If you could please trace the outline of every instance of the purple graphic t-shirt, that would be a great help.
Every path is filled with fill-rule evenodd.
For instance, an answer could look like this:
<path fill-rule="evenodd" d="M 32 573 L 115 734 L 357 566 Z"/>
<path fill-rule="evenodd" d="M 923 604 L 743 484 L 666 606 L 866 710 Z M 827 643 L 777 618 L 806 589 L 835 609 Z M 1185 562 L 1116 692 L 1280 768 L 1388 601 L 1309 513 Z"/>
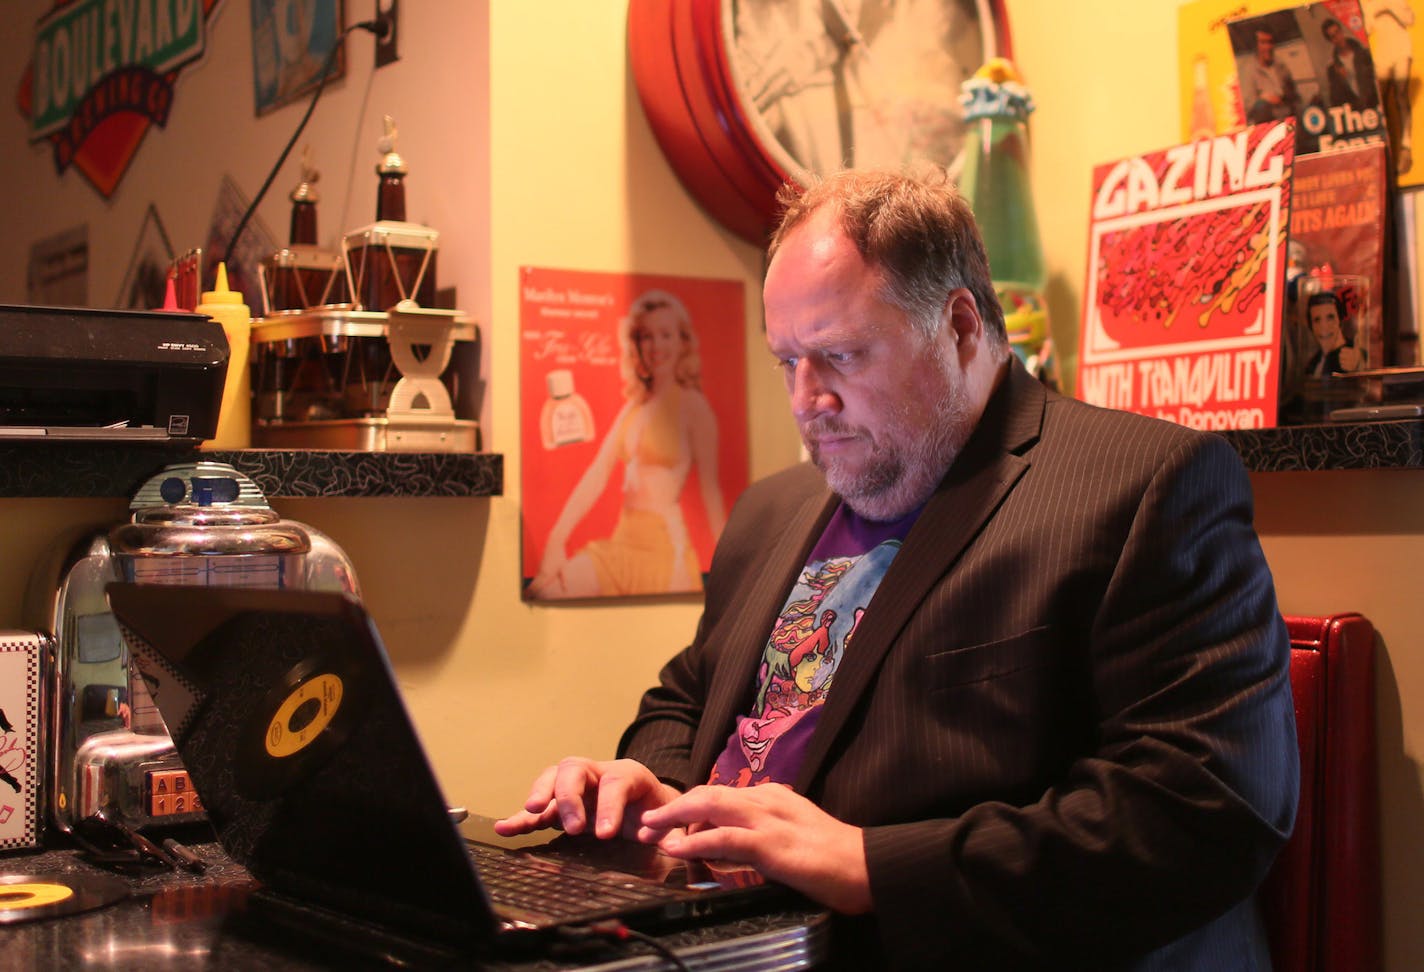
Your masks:
<path fill-rule="evenodd" d="M 715 763 L 708 782 L 742 786 L 773 782 L 793 784 L 841 659 L 849 647 L 859 620 L 920 510 L 916 510 L 898 520 L 883 523 L 864 520 L 842 503 L 833 515 L 807 561 L 774 626 L 757 673 L 757 693 L 751 714 L 740 716 L 726 747 Z"/>

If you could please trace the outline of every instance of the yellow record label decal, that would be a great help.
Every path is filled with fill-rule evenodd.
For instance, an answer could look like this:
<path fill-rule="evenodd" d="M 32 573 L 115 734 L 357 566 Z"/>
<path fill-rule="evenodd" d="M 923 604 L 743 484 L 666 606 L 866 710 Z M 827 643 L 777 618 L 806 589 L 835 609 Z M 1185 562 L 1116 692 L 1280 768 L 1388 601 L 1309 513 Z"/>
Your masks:
<path fill-rule="evenodd" d="M 317 675 L 303 682 L 286 697 L 270 720 L 265 735 L 265 752 L 274 757 L 289 757 L 301 751 L 318 738 L 331 722 L 340 708 L 343 692 L 343 682 L 339 676 L 329 672 Z"/>
<path fill-rule="evenodd" d="M 73 889 L 63 883 L 17 883 L 0 885 L 0 909 L 24 909 L 54 904 L 70 898 L 73 894 Z"/>

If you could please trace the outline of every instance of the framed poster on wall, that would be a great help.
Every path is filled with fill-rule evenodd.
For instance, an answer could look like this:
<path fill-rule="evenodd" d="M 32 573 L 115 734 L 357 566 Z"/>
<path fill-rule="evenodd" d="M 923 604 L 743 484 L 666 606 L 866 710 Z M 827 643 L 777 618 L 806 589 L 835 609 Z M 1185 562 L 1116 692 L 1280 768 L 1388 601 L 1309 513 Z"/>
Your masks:
<path fill-rule="evenodd" d="M 1282 317 L 1295 140 L 1293 118 L 1099 165 L 1093 173 L 1087 268 L 1076 388 L 1083 400 L 1210 430 L 1271 427 L 1277 424 Z"/>
<path fill-rule="evenodd" d="M 742 282 L 646 274 L 615 274 L 525 267 L 521 269 L 521 436 L 523 519 L 522 587 L 526 600 L 555 600 L 699 592 L 728 509 L 748 480 Z"/>

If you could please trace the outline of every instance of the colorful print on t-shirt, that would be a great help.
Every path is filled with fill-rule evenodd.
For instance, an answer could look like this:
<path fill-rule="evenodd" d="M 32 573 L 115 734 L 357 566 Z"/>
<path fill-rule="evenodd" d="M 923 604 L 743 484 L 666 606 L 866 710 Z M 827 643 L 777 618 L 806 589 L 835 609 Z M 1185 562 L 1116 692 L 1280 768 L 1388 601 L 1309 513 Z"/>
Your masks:
<path fill-rule="evenodd" d="M 758 690 L 751 714 L 738 717 L 736 727 L 712 771 L 709 782 L 740 786 L 772 782 L 793 783 L 838 667 L 871 598 L 900 547 L 903 537 L 919 511 L 891 524 L 863 520 L 842 505 L 832 517 L 786 601 L 765 648 L 757 676 Z"/>

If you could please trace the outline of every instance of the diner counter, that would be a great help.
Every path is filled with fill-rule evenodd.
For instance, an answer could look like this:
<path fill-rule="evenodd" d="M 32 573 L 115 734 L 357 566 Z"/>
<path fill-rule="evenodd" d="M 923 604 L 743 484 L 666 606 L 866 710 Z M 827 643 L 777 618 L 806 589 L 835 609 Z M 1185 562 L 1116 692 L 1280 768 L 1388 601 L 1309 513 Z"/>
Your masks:
<path fill-rule="evenodd" d="M 673 968 L 672 964 L 642 943 L 631 941 L 616 946 L 596 943 L 537 953 L 451 957 L 400 943 L 323 942 L 281 929 L 262 913 L 257 883 L 214 842 L 192 846 L 209 865 L 203 874 L 163 869 L 121 876 L 129 896 L 85 912 L 0 923 L 0 966 L 19 969 L 185 970 L 200 968 L 259 969 L 265 972 L 311 972 L 336 968 L 404 967 L 408 968 L 455 967 L 503 972 L 550 972 L 575 968 L 627 972 Z M 740 918 L 660 935 L 658 941 L 676 952 L 689 968 L 785 970 L 811 968 L 825 957 L 829 921 L 825 912 L 790 911 L 769 915 Z M 28 875 L 39 881 L 74 878 L 81 884 L 113 877 L 113 873 L 89 863 L 77 850 L 61 849 L 0 856 L 0 875 Z"/>

